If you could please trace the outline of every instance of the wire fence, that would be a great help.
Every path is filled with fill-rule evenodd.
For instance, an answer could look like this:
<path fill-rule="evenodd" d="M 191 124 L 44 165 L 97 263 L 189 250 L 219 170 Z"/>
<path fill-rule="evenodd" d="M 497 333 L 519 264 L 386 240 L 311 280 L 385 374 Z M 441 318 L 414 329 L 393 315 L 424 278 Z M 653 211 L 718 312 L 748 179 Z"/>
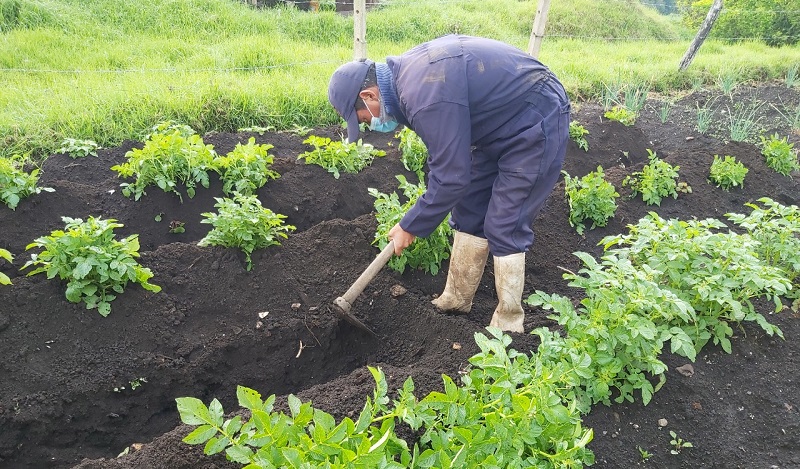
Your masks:
<path fill-rule="evenodd" d="M 340 7 L 350 8 L 354 5 L 354 1 L 342 0 L 333 1 L 317 0 L 278 0 L 270 3 L 275 3 L 296 6 L 317 6 L 324 9 L 326 5 Z M 410 5 L 417 4 L 420 0 L 366 0 L 367 6 L 385 6 Z M 794 14 L 800 13 L 800 9 L 770 9 L 758 8 L 755 12 L 759 13 Z M 426 0 L 426 3 L 433 4 L 463 4 L 466 0 Z M 640 1 L 635 3 L 654 9 L 664 6 L 664 2 L 656 3 Z M 723 7 L 720 12 L 737 13 L 745 12 L 750 13 L 755 11 L 734 8 Z M 692 11 L 691 7 L 675 5 L 671 10 L 677 13 L 686 13 Z M 632 4 L 631 0 L 606 0 L 604 1 L 623 3 L 628 5 Z M 239 0 L 245 3 L 252 4 L 252 0 Z M 477 4 L 481 3 L 486 0 L 473 0 Z"/>
<path fill-rule="evenodd" d="M 341 60 L 319 60 L 278 64 L 235 67 L 208 67 L 192 68 L 170 67 L 141 67 L 125 69 L 61 69 L 10 67 L 0 67 L 0 73 L 39 74 L 62 74 L 66 75 L 99 74 L 120 75 L 161 73 L 170 74 L 256 72 L 320 65 L 339 64 Z M 655 41 L 659 42 L 689 44 L 693 36 L 677 38 L 659 39 L 651 37 L 586 35 L 576 34 L 544 33 L 543 39 L 615 42 Z M 241 2 L 257 8 L 273 7 L 279 4 L 315 6 L 321 8 L 352 9 L 354 0 L 273 0 L 268 2 L 261 0 L 238 0 Z M 800 39 L 800 35 L 775 35 L 769 37 L 757 36 L 713 37 L 714 40 L 730 42 L 755 41 L 759 42 L 780 41 L 790 41 Z M 419 0 L 366 0 L 367 7 L 399 6 L 417 4 Z M 760 14 L 800 14 L 800 9 L 783 9 L 775 10 L 759 9 L 755 11 Z M 426 4 L 437 5 L 465 4 L 465 0 L 426 0 Z M 755 13 L 749 10 L 722 8 L 721 13 Z M 663 3 L 637 2 L 646 7 L 655 8 L 663 5 Z M 631 0 L 605 0 L 632 5 Z M 689 8 L 676 6 L 676 11 L 685 13 Z M 484 0 L 473 0 L 477 4 L 481 4 Z"/>

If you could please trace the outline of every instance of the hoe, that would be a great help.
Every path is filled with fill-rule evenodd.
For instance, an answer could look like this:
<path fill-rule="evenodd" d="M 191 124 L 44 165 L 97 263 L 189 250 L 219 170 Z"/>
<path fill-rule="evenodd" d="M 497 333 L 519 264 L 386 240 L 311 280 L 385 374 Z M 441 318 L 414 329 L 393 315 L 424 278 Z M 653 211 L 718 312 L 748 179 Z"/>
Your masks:
<path fill-rule="evenodd" d="M 345 320 L 352 325 L 376 338 L 378 336 L 366 325 L 351 314 L 352 305 L 357 298 L 374 278 L 377 274 L 386 264 L 392 256 L 394 252 L 394 244 L 391 240 L 376 257 L 346 292 L 345 294 L 337 298 L 334 302 L 333 309 L 339 317 Z"/>

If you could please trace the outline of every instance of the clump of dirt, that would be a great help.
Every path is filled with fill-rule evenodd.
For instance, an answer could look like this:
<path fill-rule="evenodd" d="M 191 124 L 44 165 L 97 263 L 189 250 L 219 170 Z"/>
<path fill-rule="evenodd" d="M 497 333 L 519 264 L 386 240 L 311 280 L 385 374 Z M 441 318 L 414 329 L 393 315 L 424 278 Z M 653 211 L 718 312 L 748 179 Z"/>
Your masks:
<path fill-rule="evenodd" d="M 0 270 L 11 277 L 14 285 L 0 287 L 0 371 L 0 468 L 220 468 L 239 467 L 179 441 L 191 428 L 180 423 L 174 398 L 186 396 L 220 400 L 227 411 L 236 410 L 235 386 L 244 385 L 284 402 L 290 392 L 339 418 L 359 413 L 374 384 L 366 365 L 382 367 L 393 390 L 412 375 L 419 397 L 442 387 L 441 374 L 457 377 L 477 349 L 472 336 L 487 326 L 496 302 L 491 264 L 487 267 L 470 315 L 442 315 L 429 302 L 444 286 L 447 264 L 436 277 L 412 270 L 401 274 L 385 268 L 359 298 L 352 311 L 380 335 L 374 340 L 331 314 L 326 306 L 350 286 L 379 251 L 372 245 L 376 224 L 369 187 L 385 193 L 397 191 L 396 173 L 414 179 L 400 164 L 397 143 L 391 135 L 368 133 L 365 140 L 388 153 L 362 172 L 335 177 L 296 158 L 309 148 L 298 134 L 209 133 L 203 139 L 223 155 L 251 137 L 274 146 L 275 170 L 282 175 L 258 191 L 259 200 L 297 228 L 282 245 L 255 252 L 253 271 L 245 271 L 244 254 L 234 249 L 197 247 L 210 226 L 200 222 L 223 192 L 217 179 L 190 200 L 152 188 L 136 203 L 120 194 L 120 179 L 110 169 L 142 142 L 130 142 L 81 160 L 55 154 L 44 163 L 40 184 L 56 190 L 25 199 L 15 211 L 0 207 L 0 246 L 15 254 L 14 264 L 2 263 Z M 783 177 L 766 167 L 754 134 L 750 142 L 729 141 L 722 116 L 705 135 L 696 131 L 696 109 L 710 101 L 761 101 L 757 132 L 786 134 L 796 144 L 800 137 L 776 109 L 788 112 L 800 103 L 798 91 L 775 83 L 741 89 L 730 97 L 710 89 L 673 100 L 667 120 L 662 122 L 663 97 L 653 96 L 633 127 L 607 120 L 599 106 L 581 102 L 572 116 L 588 130 L 588 153 L 570 143 L 564 170 L 578 178 L 601 166 L 622 195 L 616 215 L 607 226 L 578 235 L 569 225 L 563 181 L 558 184 L 535 225 L 536 243 L 527 257 L 526 295 L 537 289 L 578 298 L 562 278 L 562 269 L 579 270 L 576 250 L 601 254 L 597 242 L 605 236 L 623 232 L 651 210 L 666 218 L 721 218 L 727 212 L 748 213 L 743 204 L 767 196 L 787 205 L 800 200 L 800 176 Z M 800 327 L 795 317 L 782 313 L 768 317 L 784 331 L 785 341 L 748 326 L 738 328 L 731 355 L 709 345 L 687 373 L 686 360 L 666 353 L 667 383 L 646 407 L 639 402 L 597 407 L 584 420 L 594 431 L 595 467 L 792 467 L 800 465 L 800 419 L 797 386 Z M 140 235 L 142 264 L 155 272 L 151 282 L 163 287 L 157 295 L 132 285 L 113 302 L 108 318 L 66 301 L 63 282 L 40 275 L 28 277 L 18 269 L 29 257 L 26 244 L 63 226 L 61 216 L 114 218 L 124 224 L 117 236 Z M 644 167 L 649 149 L 680 169 L 680 178 L 693 192 L 664 200 L 660 207 L 647 206 L 620 185 L 625 176 Z M 750 169 L 743 188 L 725 192 L 706 181 L 713 155 L 733 155 Z M 525 329 L 554 324 L 541 309 L 527 308 Z M 513 334 L 513 347 L 524 352 L 536 349 L 539 340 L 527 334 Z M 670 455 L 670 429 L 695 447 Z M 315 129 L 313 134 L 340 139 L 340 128 Z M 170 233 L 171 222 L 184 223 L 184 233 Z M 396 284 L 406 289 L 401 297 L 390 294 Z M 641 451 L 652 454 L 646 464 Z"/>

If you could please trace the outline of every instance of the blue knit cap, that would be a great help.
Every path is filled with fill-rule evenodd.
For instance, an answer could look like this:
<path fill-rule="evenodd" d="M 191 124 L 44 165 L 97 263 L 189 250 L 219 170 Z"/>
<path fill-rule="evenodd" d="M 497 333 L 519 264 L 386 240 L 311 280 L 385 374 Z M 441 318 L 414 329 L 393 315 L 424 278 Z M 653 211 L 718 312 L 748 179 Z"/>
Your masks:
<path fill-rule="evenodd" d="M 393 75 L 389 66 L 384 63 L 376 63 L 376 75 L 379 89 L 381 94 L 381 98 L 388 114 L 395 118 L 395 119 L 404 120 L 399 108 L 399 104 L 395 87 L 394 86 Z"/>

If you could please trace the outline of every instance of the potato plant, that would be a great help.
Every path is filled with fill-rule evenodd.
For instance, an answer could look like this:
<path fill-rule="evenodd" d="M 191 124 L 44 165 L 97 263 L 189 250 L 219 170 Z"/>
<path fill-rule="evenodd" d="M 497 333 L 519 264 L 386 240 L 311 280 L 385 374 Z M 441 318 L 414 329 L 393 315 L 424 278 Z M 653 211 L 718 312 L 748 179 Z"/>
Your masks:
<path fill-rule="evenodd" d="M 193 128 L 188 125 L 175 122 L 171 120 L 167 120 L 156 124 L 151 128 L 149 133 L 142 139 L 146 141 L 151 139 L 153 135 L 159 134 L 162 135 L 170 135 L 177 131 L 182 137 L 187 138 L 197 133 Z"/>
<path fill-rule="evenodd" d="M 414 381 L 409 377 L 391 402 L 382 370 L 369 367 L 377 386 L 356 420 L 346 417 L 337 423 L 334 417 L 290 395 L 288 401 L 289 415 L 274 410 L 275 395 L 263 401 L 257 392 L 240 386 L 237 391 L 240 406 L 250 410 L 247 421 L 240 414 L 226 420 L 221 404 L 214 398 L 208 407 L 195 397 L 176 398 L 182 422 L 197 427 L 182 440 L 190 444 L 204 444 L 205 454 L 225 453 L 227 459 L 249 467 L 582 467 L 595 461 L 588 447 L 593 432 L 581 426 L 581 417 L 597 403 L 633 401 L 637 392 L 645 405 L 665 382 L 667 367 L 660 357 L 668 343 L 670 351 L 693 360 L 710 339 L 730 353 L 731 326 L 743 321 L 754 321 L 769 334 L 783 334 L 752 308 L 752 297 L 777 298 L 787 292 L 790 284 L 781 270 L 765 262 L 754 250 L 767 243 L 769 252 L 799 252 L 795 245 L 800 228 L 796 207 L 786 207 L 762 198 L 767 209 L 739 219 L 744 228 L 767 220 L 768 227 L 758 243 L 750 233 L 717 232 L 726 226 L 718 220 L 664 220 L 654 213 L 631 228 L 631 235 L 606 237 L 602 242 L 606 254 L 599 261 L 587 253 L 576 253 L 585 266 L 580 272 L 565 274 L 571 286 L 585 289 L 585 299 L 576 305 L 568 297 L 536 291 L 525 302 L 555 312 L 549 317 L 560 324 L 554 331 L 543 326 L 533 331 L 542 342 L 530 356 L 509 348 L 512 339 L 495 328 L 487 328 L 492 337 L 474 334 L 480 352 L 469 359 L 471 367 L 459 383 L 444 375 L 443 392 L 435 391 L 420 400 L 414 394 Z M 402 423 L 414 432 L 413 446 L 396 434 L 397 425 Z M 797 257 L 789 263 L 797 274 Z"/>
<path fill-rule="evenodd" d="M 730 337 L 734 334 L 731 325 L 745 321 L 755 322 L 770 335 L 783 335 L 778 328 L 769 324 L 754 306 L 753 299 L 760 298 L 773 301 L 777 312 L 782 308 L 781 299 L 791 290 L 791 282 L 780 268 L 766 262 L 759 254 L 761 243 L 748 234 L 739 235 L 730 231 L 725 232 L 726 225 L 717 219 L 681 221 L 661 219 L 657 214 L 651 213 L 630 230 L 628 235 L 609 236 L 601 242 L 606 249 L 615 247 L 613 254 L 650 273 L 662 288 L 668 289 L 679 299 L 691 306 L 693 319 L 687 323 L 670 321 L 669 325 L 681 328 L 692 341 L 697 352 L 710 340 L 730 353 Z"/>
<path fill-rule="evenodd" d="M 274 245 L 281 245 L 280 240 L 288 237 L 287 232 L 294 231 L 295 227 L 284 223 L 285 215 L 277 214 L 262 206 L 260 200 L 254 195 L 245 195 L 234 193 L 233 198 L 215 198 L 217 213 L 207 212 L 201 214 L 206 218 L 200 222 L 210 224 L 214 227 L 205 237 L 198 242 L 198 246 L 212 246 L 235 247 L 239 248 L 245 253 L 248 271 L 252 269 L 252 262 L 251 255 L 254 250 Z"/>
<path fill-rule="evenodd" d="M 0 248 L 0 259 L 4 259 L 9 263 L 13 262 L 13 256 L 7 249 Z M 5 274 L 0 271 L 0 285 L 10 285 L 11 283 L 10 278 Z"/>
<path fill-rule="evenodd" d="M 420 399 L 414 395 L 414 381 L 408 377 L 394 400 L 390 402 L 386 377 L 379 368 L 368 367 L 376 382 L 376 388 L 355 421 L 347 416 L 337 423 L 333 416 L 292 395 L 288 396 L 289 415 L 274 409 L 275 395 L 263 400 L 255 390 L 239 386 L 237 392 L 239 406 L 249 410 L 249 421 L 239 415 L 225 420 L 222 406 L 216 398 L 207 406 L 199 399 L 188 397 L 175 399 L 183 423 L 197 427 L 182 440 L 193 445 L 203 444 L 205 454 L 224 453 L 227 459 L 251 468 L 304 467 L 348 468 L 471 467 L 580 467 L 594 463 L 594 454 L 585 446 L 592 440 L 592 431 L 582 427 L 579 412 L 573 404 L 561 400 L 557 388 L 565 371 L 542 367 L 534 358 L 507 348 L 512 340 L 497 329 L 490 329 L 491 338 L 476 332 L 475 337 L 481 352 L 470 358 L 471 368 L 460 384 L 443 375 L 443 392 L 435 391 Z M 411 443 L 399 437 L 396 430 L 401 423 L 419 436 Z"/>
<path fill-rule="evenodd" d="M 120 240 L 115 239 L 113 230 L 124 226 L 115 220 L 90 217 L 85 221 L 79 218 L 62 217 L 66 229 L 53 231 L 50 235 L 38 238 L 25 249 L 42 248 L 40 252 L 31 255 L 31 259 L 23 265 L 22 269 L 34 267 L 27 276 L 45 273 L 48 279 L 56 277 L 67 281 L 66 298 L 73 303 L 85 302 L 87 310 L 97 308 L 99 313 L 104 317 L 111 313 L 111 303 L 117 295 L 122 293 L 129 282 L 138 283 L 148 291 L 159 292 L 162 288 L 147 281 L 154 275 L 150 270 L 138 264 L 139 250 L 138 235 L 132 235 Z"/>
<path fill-rule="evenodd" d="M 648 148 L 649 158 L 649 163 L 645 166 L 641 172 L 635 172 L 625 178 L 622 182 L 623 186 L 630 186 L 633 197 L 640 193 L 644 202 L 649 205 L 660 205 L 663 198 L 670 196 L 677 199 L 678 193 L 678 185 L 677 180 L 679 173 L 680 166 L 674 166 L 659 158 L 656 153 Z"/>
<path fill-rule="evenodd" d="M 393 256 L 387 264 L 393 269 L 401 273 L 408 267 L 422 270 L 435 276 L 440 269 L 443 261 L 450 256 L 450 238 L 453 229 L 448 225 L 449 216 L 427 238 L 418 238 L 399 256 Z M 388 243 L 387 238 L 389 230 L 397 224 L 408 210 L 416 203 L 417 199 L 425 193 L 426 187 L 424 181 L 416 185 L 408 182 L 404 176 L 398 174 L 399 188 L 403 193 L 406 202 L 400 202 L 400 196 L 395 192 L 388 194 L 384 194 L 373 188 L 369 188 L 369 194 L 376 198 L 374 205 L 377 211 L 376 216 L 378 223 L 374 242 L 378 244 L 381 249 Z"/>
<path fill-rule="evenodd" d="M 35 194 L 38 194 L 43 191 L 50 192 L 55 191 L 51 188 L 43 187 L 38 187 L 39 169 L 33 169 L 29 173 L 24 170 L 25 162 L 25 158 L 19 155 L 12 157 L 0 157 L 0 200 L 10 209 L 15 210 L 21 200 Z"/>
<path fill-rule="evenodd" d="M 370 144 L 366 144 L 361 141 L 346 144 L 342 141 L 332 141 L 328 138 L 311 136 L 302 142 L 316 147 L 314 150 L 305 152 L 299 155 L 297 159 L 304 159 L 307 164 L 315 164 L 324 168 L 338 179 L 341 172 L 352 173 L 357 173 L 371 164 L 375 157 L 385 156 L 385 151 L 377 150 Z"/>
<path fill-rule="evenodd" d="M 267 152 L 274 146 L 267 144 L 256 144 L 255 139 L 251 137 L 246 145 L 237 144 L 235 148 L 225 156 L 220 156 L 214 159 L 213 164 L 221 176 L 223 184 L 223 192 L 227 195 L 231 195 L 235 192 L 244 195 L 251 195 L 270 180 L 280 178 L 279 174 L 270 168 L 275 158 Z"/>
<path fill-rule="evenodd" d="M 424 176 L 423 169 L 428 157 L 427 147 L 419 136 L 414 131 L 405 126 L 398 134 L 400 140 L 399 149 L 401 153 L 401 161 L 406 169 L 416 173 L 419 181 L 424 181 Z"/>
<path fill-rule="evenodd" d="M 569 125 L 569 136 L 578 146 L 580 148 L 586 152 L 588 152 L 588 142 L 585 136 L 589 134 L 589 131 L 578 122 L 573 120 Z"/>
<path fill-rule="evenodd" d="M 563 399 L 574 400 L 581 412 L 588 412 L 594 403 L 603 403 L 633 401 L 636 392 L 640 393 L 643 403 L 647 404 L 665 380 L 666 365 L 659 358 L 668 343 L 670 351 L 694 361 L 702 348 L 710 341 L 731 352 L 730 340 L 735 326 L 744 321 L 756 322 L 768 335 L 783 336 L 779 328 L 769 323 L 754 307 L 753 300 L 759 298 L 773 300 L 777 310 L 781 308 L 781 298 L 790 294 L 790 278 L 798 274 L 797 236 L 800 232 L 796 207 L 785 207 L 764 199 L 767 210 L 758 209 L 749 217 L 737 216 L 743 226 L 753 230 L 762 221 L 770 221 L 757 242 L 752 233 L 719 232 L 727 227 L 718 220 L 663 220 L 654 212 L 631 227 L 629 235 L 610 236 L 602 240 L 605 253 L 599 261 L 586 252 L 575 253 L 585 266 L 577 273 L 569 272 L 564 275 L 570 286 L 584 289 L 586 298 L 576 305 L 568 297 L 537 291 L 528 297 L 526 303 L 555 312 L 549 317 L 559 323 L 558 329 L 540 328 L 532 331 L 542 339 L 537 354 L 542 366 L 566 370 L 558 390 Z M 780 267 L 763 257 L 761 250 L 784 254 L 776 257 Z"/>
<path fill-rule="evenodd" d="M 146 192 L 147 187 L 155 185 L 165 192 L 175 193 L 182 200 L 182 196 L 178 189 L 180 185 L 184 185 L 188 196 L 193 199 L 197 183 L 208 189 L 209 185 L 209 172 L 216 171 L 214 164 L 215 153 L 212 146 L 204 144 L 202 138 L 196 134 L 185 136 L 185 130 L 177 128 L 170 133 L 153 132 L 141 149 L 134 149 L 126 153 L 127 162 L 119 165 L 115 165 L 110 168 L 124 178 L 135 178 L 134 182 L 121 184 L 123 195 L 139 200 Z"/>
<path fill-rule="evenodd" d="M 743 182 L 746 175 L 749 171 L 742 163 L 736 160 L 733 156 L 727 155 L 722 158 L 718 155 L 714 155 L 714 159 L 710 167 L 709 180 L 717 186 L 726 191 L 733 187 L 743 187 Z"/>
<path fill-rule="evenodd" d="M 574 178 L 564 171 L 562 173 L 565 179 L 565 191 L 570 210 L 569 219 L 570 225 L 574 227 L 579 234 L 583 234 L 585 228 L 584 221 L 588 220 L 592 222 L 591 228 L 606 226 L 609 219 L 613 217 L 617 207 L 615 200 L 620 196 L 612 184 L 605 180 L 602 167 L 598 166 L 597 170 L 592 172 L 581 178 Z"/>
<path fill-rule="evenodd" d="M 785 277 L 792 281 L 794 287 L 786 296 L 796 299 L 800 298 L 800 238 L 800 209 L 796 205 L 786 206 L 766 197 L 758 200 L 759 205 L 755 203 L 749 203 L 745 205 L 753 210 L 747 215 L 729 213 L 724 216 L 740 227 L 746 230 L 749 235 L 759 243 L 755 248 L 755 252 L 761 260 L 782 270 Z M 796 302 L 794 308 L 797 313 L 798 306 Z"/>
<path fill-rule="evenodd" d="M 768 138 L 761 136 L 762 155 L 765 157 L 767 166 L 779 173 L 785 176 L 789 176 L 794 171 L 800 170 L 800 163 L 797 155 L 793 150 L 793 144 L 789 143 L 787 138 L 781 138 L 777 133 Z"/>
<path fill-rule="evenodd" d="M 91 156 L 97 157 L 97 150 L 99 149 L 99 145 L 92 140 L 84 139 L 67 138 L 62 141 L 61 146 L 56 152 L 57 153 L 69 155 L 73 159 Z"/>
<path fill-rule="evenodd" d="M 620 105 L 616 105 L 609 110 L 604 113 L 605 117 L 611 120 L 617 121 L 621 123 L 626 126 L 630 126 L 634 124 L 637 117 L 636 112 L 632 111 L 625 107 Z"/>

